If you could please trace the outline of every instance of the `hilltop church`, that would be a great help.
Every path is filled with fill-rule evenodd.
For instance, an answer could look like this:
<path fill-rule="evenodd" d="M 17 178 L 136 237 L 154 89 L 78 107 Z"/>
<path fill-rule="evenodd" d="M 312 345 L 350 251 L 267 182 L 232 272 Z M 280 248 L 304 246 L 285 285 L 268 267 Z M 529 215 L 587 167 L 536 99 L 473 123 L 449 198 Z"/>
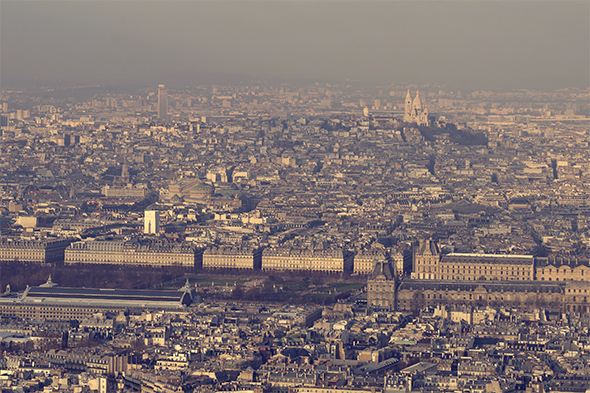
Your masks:
<path fill-rule="evenodd" d="M 412 101 L 409 89 L 405 101 L 405 105 L 404 122 L 409 123 L 416 123 L 420 126 L 430 126 L 431 122 L 429 116 L 428 110 L 424 104 L 423 106 L 418 90 L 416 96 Z"/>

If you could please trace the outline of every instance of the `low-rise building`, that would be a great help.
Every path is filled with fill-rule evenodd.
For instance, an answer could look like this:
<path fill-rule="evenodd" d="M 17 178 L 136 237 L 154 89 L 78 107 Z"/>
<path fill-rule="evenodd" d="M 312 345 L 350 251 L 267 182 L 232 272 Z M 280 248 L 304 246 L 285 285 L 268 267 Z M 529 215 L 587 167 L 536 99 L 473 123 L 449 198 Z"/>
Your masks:
<path fill-rule="evenodd" d="M 106 289 L 60 287 L 51 281 L 51 276 L 46 284 L 35 287 L 28 287 L 23 293 L 8 293 L 0 297 L 0 315 L 4 316 L 21 318 L 27 320 L 75 320 L 82 321 L 91 317 L 96 313 L 113 312 L 129 309 L 181 309 L 193 303 L 197 297 L 193 288 L 186 283 L 182 288 L 176 291 L 172 290 L 163 291 L 149 290 Z"/>

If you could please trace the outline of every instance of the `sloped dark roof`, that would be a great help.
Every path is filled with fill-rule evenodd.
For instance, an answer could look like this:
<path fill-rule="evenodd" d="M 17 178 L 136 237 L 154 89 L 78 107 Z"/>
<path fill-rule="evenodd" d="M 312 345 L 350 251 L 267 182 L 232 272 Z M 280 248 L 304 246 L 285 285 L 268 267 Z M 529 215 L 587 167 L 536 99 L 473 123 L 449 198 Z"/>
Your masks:
<path fill-rule="evenodd" d="M 145 290 L 70 288 L 72 287 L 30 287 L 25 291 L 20 299 L 21 303 L 40 304 L 44 304 L 92 307 L 132 307 L 165 308 L 176 308 L 186 306 L 191 304 L 193 300 L 192 293 L 188 290 L 171 291 Z"/>
<path fill-rule="evenodd" d="M 551 282 L 527 281 L 453 281 L 431 280 L 420 280 L 404 279 L 398 290 L 424 290 L 443 291 L 447 290 L 452 291 L 474 291 L 480 286 L 488 292 L 516 292 L 521 293 L 525 292 L 536 293 L 537 291 L 541 293 L 562 293 L 565 287 L 565 283 Z"/>
<path fill-rule="evenodd" d="M 121 300 L 131 300 L 156 301 L 160 302 L 165 301 L 176 302 L 180 302 L 184 293 L 176 291 L 131 290 L 117 289 L 97 289 L 81 288 L 59 287 L 48 288 L 36 287 L 30 288 L 25 296 L 27 298 L 33 298 L 88 299 Z"/>
<path fill-rule="evenodd" d="M 533 265 L 534 261 L 534 257 L 527 255 L 506 255 L 484 254 L 468 254 L 453 253 L 442 256 L 441 263 L 451 263 L 474 264 L 492 263 L 495 264 L 506 264 Z"/>
<path fill-rule="evenodd" d="M 389 281 L 394 279 L 395 275 L 394 276 L 394 271 L 391 265 L 392 264 L 388 262 L 378 261 L 375 264 L 373 271 L 370 275 L 369 280 L 373 280 L 377 279 L 378 276 L 383 275 L 385 276 L 385 279 Z"/>
<path fill-rule="evenodd" d="M 552 266 L 557 267 L 567 266 L 573 269 L 574 268 L 580 266 L 585 266 L 590 267 L 590 260 L 587 258 L 570 257 L 556 256 L 558 257 L 542 258 L 536 258 L 536 267 L 542 267 Z"/>
<path fill-rule="evenodd" d="M 300 357 L 310 357 L 310 354 L 306 349 L 298 347 L 289 347 L 291 348 L 286 348 L 281 351 L 281 355 L 288 357 L 293 360 L 294 359 L 296 359 Z"/>

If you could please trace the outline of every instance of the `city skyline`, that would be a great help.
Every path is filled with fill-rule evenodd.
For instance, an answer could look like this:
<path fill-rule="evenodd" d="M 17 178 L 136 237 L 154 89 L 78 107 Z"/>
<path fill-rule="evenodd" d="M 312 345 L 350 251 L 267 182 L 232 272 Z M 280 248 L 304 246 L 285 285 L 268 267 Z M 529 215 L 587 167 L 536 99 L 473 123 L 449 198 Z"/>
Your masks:
<path fill-rule="evenodd" d="M 102 2 L 27 2 L 5 1 L 2 5 L 1 25 L 2 39 L 1 59 L 2 85 L 67 83 L 144 84 L 162 83 L 171 86 L 186 84 L 252 79 L 288 79 L 325 82 L 345 80 L 378 84 L 443 84 L 455 89 L 505 89 L 514 88 L 551 89 L 565 87 L 587 87 L 589 83 L 589 4 L 583 1 L 513 2 L 478 1 L 474 2 L 304 2 L 287 1 L 273 2 L 199 2 Z"/>
<path fill-rule="evenodd" d="M 588 1 L 443 1 L 144 1 L 1 1 L 0 185 L 0 391 L 55 392 L 448 393 L 455 392 L 590 393 L 590 110 Z"/>
<path fill-rule="evenodd" d="M 501 40 L 483 56 L 464 42 L 480 43 L 479 33 L 457 28 L 456 51 L 426 50 L 450 37 L 444 28 L 438 37 L 424 30 L 435 3 L 402 3 L 411 10 L 424 10 L 424 21 L 417 23 L 419 12 L 388 31 L 403 31 L 395 38 L 405 56 L 396 63 L 384 49 L 382 58 L 370 52 L 388 38 L 350 23 L 345 13 L 386 10 L 390 3 L 252 3 L 170 3 L 178 10 L 210 8 L 200 29 L 211 35 L 177 40 L 185 15 L 171 18 L 162 3 L 132 2 L 22 3 L 49 18 L 53 26 L 24 22 L 35 29 L 14 53 L 14 14 L 2 8 L 2 84 L 0 103 L 0 292 L 0 391 L 119 392 L 147 391 L 297 393 L 587 392 L 590 372 L 590 127 L 590 92 L 571 71 L 586 64 L 564 54 L 577 45 L 559 47 L 561 55 L 530 46 L 538 61 L 554 55 L 552 64 L 535 67 L 510 53 L 527 40 Z M 322 35 L 313 23 L 307 36 L 319 38 L 304 49 L 302 37 L 288 30 L 323 14 L 297 15 L 315 9 L 333 9 L 324 26 L 340 18 L 344 24 Z M 322 66 L 333 70 L 333 81 L 352 71 L 375 72 L 369 79 L 331 83 L 296 78 L 325 76 Z M 571 88 L 521 88 L 521 83 L 544 80 L 556 83 L 577 80 Z M 18 71 L 36 77 L 12 88 L 7 80 Z M 286 8 L 297 10 L 285 22 L 267 17 Z M 227 15 L 241 11 L 244 19 L 217 20 L 211 10 Z M 186 41 L 199 48 L 199 63 L 190 61 Z M 252 32 L 266 32 L 272 21 L 275 35 L 260 39 Z M 261 22 L 239 36 L 232 33 L 255 20 Z M 61 40 L 53 33 L 68 31 L 74 21 L 80 25 Z M 560 32 L 543 44 L 549 48 L 564 37 Z M 158 18 L 146 18 L 146 10 L 161 7 Z M 465 78 L 459 89 L 450 70 Z M 136 16 L 111 11 L 119 10 L 137 8 Z M 232 66 L 241 73 L 223 81 Z M 239 80 L 253 72 L 265 79 Z M 73 9 L 103 12 L 80 16 Z M 505 84 L 482 87 L 506 76 Z M 243 11 L 257 8 L 263 13 L 252 16 Z M 513 64 L 514 73 L 506 73 L 502 65 Z M 366 49 L 357 46 L 370 33 Z M 508 27 L 494 37 L 512 35 Z M 143 18 L 144 27 L 127 22 Z M 92 22 L 106 20 L 97 31 Z M 325 56 L 313 57 L 323 45 Z M 553 65 L 567 64 L 554 73 Z M 521 77 L 528 66 L 530 79 Z"/>

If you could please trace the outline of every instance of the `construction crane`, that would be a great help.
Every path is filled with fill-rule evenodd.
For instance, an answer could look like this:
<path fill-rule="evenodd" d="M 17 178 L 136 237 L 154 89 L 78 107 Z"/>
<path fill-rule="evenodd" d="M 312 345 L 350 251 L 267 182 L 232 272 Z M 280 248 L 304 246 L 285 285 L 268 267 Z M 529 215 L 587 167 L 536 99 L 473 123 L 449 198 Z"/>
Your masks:
<path fill-rule="evenodd" d="M 89 201 L 86 203 L 91 204 L 96 204 L 98 205 L 99 215 L 99 221 L 102 221 L 102 209 L 103 205 L 107 204 L 110 205 L 121 205 L 125 204 L 128 205 L 137 203 L 140 201 L 118 200 L 120 201 L 106 200 L 100 199 L 98 200 Z"/>
<path fill-rule="evenodd" d="M 34 194 L 34 217 L 38 216 L 37 215 L 37 195 L 40 194 L 59 194 L 58 192 L 52 191 L 39 191 L 37 187 L 35 187 L 35 190 L 31 190 L 27 192 L 30 194 Z"/>

